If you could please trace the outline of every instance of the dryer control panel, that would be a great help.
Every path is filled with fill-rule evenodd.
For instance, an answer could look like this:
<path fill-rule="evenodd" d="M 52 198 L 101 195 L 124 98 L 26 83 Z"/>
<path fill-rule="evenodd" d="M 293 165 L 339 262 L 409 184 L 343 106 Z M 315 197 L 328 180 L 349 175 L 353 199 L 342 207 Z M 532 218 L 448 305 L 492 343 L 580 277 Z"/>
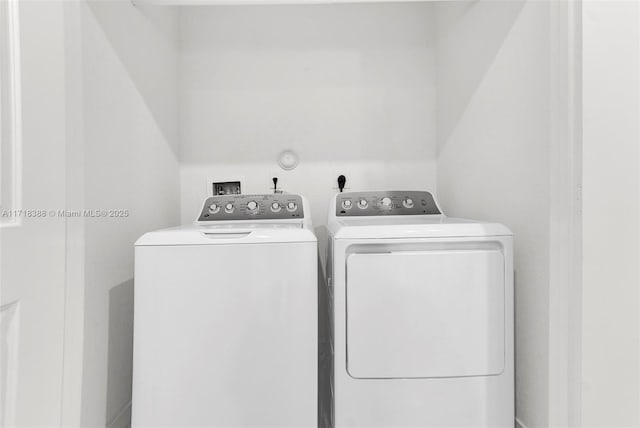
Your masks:
<path fill-rule="evenodd" d="M 256 195 L 224 195 L 209 197 L 205 202 L 198 220 L 199 222 L 220 221 L 249 220 L 269 220 L 300 219 L 304 218 L 303 205 L 302 199 L 299 195 L 289 194 L 258 194 Z"/>
<path fill-rule="evenodd" d="M 336 217 L 376 216 L 395 215 L 422 215 L 441 214 L 431 193 L 424 191 L 387 191 L 385 192 L 359 192 L 341 193 L 336 196 Z"/>

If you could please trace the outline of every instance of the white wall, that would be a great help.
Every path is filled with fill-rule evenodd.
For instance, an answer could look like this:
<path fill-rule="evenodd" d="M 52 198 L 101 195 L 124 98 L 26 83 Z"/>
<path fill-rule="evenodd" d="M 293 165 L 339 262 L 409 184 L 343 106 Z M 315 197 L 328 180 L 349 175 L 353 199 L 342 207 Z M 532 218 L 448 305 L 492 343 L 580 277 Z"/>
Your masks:
<path fill-rule="evenodd" d="M 586 1 L 583 6 L 583 59 L 584 63 L 583 90 L 584 113 L 583 162 L 583 257 L 582 418 L 583 426 L 640 426 L 640 292 L 640 120 L 640 4 L 628 1 Z"/>
<path fill-rule="evenodd" d="M 184 8 L 180 10 L 180 133 L 182 204 L 182 221 L 191 222 L 205 197 L 211 192 L 209 179 L 243 179 L 243 192 L 268 192 L 275 174 L 285 190 L 302 193 L 310 197 L 315 225 L 325 222 L 327 203 L 335 188 L 337 175 L 345 174 L 352 189 L 397 188 L 433 189 L 435 185 L 435 74 L 432 15 L 432 4 L 378 4 L 374 5 L 341 5 Z M 276 164 L 277 153 L 285 149 L 295 149 L 302 160 L 296 170 L 285 174 Z"/>
<path fill-rule="evenodd" d="M 549 203 L 550 115 L 549 4 L 545 2 L 498 1 L 438 5 L 438 47 L 437 51 L 438 99 L 438 192 L 443 209 L 447 214 L 501 222 L 513 229 L 515 246 L 516 296 L 516 413 L 521 423 L 530 428 L 547 426 L 548 374 Z"/>
<path fill-rule="evenodd" d="M 127 0 L 115 1 L 92 1 L 82 5 L 79 17 L 81 28 L 81 98 L 83 130 L 83 156 L 74 168 L 83 184 L 76 188 L 75 202 L 86 208 L 129 209 L 130 215 L 126 218 L 110 218 L 84 219 L 84 227 L 77 232 L 83 234 L 84 252 L 84 328 L 81 426 L 123 426 L 127 424 L 131 390 L 133 291 L 133 244 L 138 237 L 147 231 L 179 223 L 179 178 L 177 152 L 176 65 L 176 17 L 168 8 L 136 8 Z"/>

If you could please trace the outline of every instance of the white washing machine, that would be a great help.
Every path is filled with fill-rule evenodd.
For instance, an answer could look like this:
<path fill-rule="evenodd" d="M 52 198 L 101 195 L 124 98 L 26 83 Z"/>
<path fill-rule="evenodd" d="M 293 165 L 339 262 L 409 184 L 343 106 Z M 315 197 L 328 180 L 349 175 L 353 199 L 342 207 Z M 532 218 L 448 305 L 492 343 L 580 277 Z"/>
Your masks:
<path fill-rule="evenodd" d="M 135 247 L 135 293 L 132 427 L 316 427 L 317 421 L 317 242 L 311 228 L 309 207 L 303 197 L 288 194 L 214 196 L 207 198 L 196 224 L 148 233 L 138 240 Z"/>
<path fill-rule="evenodd" d="M 321 396 L 321 408 L 332 426 L 340 427 L 514 427 L 514 361 L 512 234 L 504 225 L 445 217 L 429 192 L 393 191 L 341 193 L 336 196 L 330 208 L 328 224 L 330 238 L 327 262 L 327 287 L 332 336 L 333 363 L 328 375 L 332 382 L 331 393 Z"/>

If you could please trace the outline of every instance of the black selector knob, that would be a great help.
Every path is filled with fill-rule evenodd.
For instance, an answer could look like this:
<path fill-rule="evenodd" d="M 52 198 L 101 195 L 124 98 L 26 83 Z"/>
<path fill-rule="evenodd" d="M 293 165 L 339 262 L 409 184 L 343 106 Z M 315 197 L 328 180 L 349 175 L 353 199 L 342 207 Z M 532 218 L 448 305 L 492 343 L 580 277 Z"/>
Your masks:
<path fill-rule="evenodd" d="M 342 193 L 346 183 L 346 178 L 344 175 L 340 175 L 337 179 L 339 191 Z"/>

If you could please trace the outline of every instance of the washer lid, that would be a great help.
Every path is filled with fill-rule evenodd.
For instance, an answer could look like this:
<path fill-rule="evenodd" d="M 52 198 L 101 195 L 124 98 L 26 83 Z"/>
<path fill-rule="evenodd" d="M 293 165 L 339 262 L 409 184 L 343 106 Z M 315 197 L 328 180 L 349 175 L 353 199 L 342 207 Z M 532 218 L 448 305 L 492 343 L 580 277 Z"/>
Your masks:
<path fill-rule="evenodd" d="M 147 233 L 137 240 L 135 246 L 169 246 L 192 245 L 220 245 L 243 244 L 282 243 L 317 242 L 315 235 L 299 221 L 285 222 L 263 222 L 258 223 L 242 222 L 225 223 L 213 225 L 188 225 L 160 230 Z"/>
<path fill-rule="evenodd" d="M 340 218 L 330 222 L 329 229 L 334 239 L 363 239 L 396 238 L 419 238 L 452 237 L 499 236 L 512 235 L 511 231 L 504 225 L 496 223 L 488 223 L 465 219 L 447 217 L 443 215 L 425 215 L 423 216 L 397 216 Z"/>

